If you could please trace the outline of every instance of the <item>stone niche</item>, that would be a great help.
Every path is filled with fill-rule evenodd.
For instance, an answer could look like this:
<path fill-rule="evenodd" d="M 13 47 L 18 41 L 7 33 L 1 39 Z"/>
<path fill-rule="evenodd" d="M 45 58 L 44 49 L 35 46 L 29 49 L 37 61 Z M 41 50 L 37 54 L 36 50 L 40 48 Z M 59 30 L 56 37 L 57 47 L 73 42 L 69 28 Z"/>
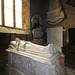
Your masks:
<path fill-rule="evenodd" d="M 56 48 L 52 45 L 54 44 L 50 44 L 46 46 L 43 46 L 32 43 L 28 41 L 24 41 L 19 39 L 14 40 L 16 41 L 11 41 L 8 49 L 5 50 L 8 52 L 8 59 L 7 70 L 6 68 L 8 75 L 66 75 L 66 71 L 65 69 L 60 63 L 58 59 L 61 53 L 55 49 Z"/>
<path fill-rule="evenodd" d="M 34 14 L 31 19 L 32 27 L 31 26 L 32 38 L 32 42 L 36 44 L 41 44 L 39 45 L 43 44 L 43 39 L 42 35 L 43 37 L 42 25 L 42 21 L 41 17 L 37 14 Z"/>

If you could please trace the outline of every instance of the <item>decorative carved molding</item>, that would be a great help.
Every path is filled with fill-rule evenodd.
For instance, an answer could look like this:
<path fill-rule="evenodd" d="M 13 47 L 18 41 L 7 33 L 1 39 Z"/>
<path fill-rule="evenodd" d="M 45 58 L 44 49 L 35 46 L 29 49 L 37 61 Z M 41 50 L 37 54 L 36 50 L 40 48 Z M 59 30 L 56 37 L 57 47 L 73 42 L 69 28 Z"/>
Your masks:
<path fill-rule="evenodd" d="M 35 71 L 35 67 L 34 69 L 35 66 L 35 62 L 33 61 L 31 61 L 33 60 L 26 57 L 25 59 L 23 56 L 22 56 L 15 54 L 13 54 L 12 57 L 12 63 L 13 67 L 18 69 L 24 72 L 28 75 L 34 75 Z"/>

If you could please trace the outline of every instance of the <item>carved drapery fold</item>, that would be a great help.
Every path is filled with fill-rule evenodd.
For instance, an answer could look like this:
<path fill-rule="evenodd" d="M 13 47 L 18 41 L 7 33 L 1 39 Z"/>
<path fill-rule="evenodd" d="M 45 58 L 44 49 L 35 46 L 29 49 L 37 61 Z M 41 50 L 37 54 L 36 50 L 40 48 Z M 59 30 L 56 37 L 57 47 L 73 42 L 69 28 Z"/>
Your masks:
<path fill-rule="evenodd" d="M 49 11 L 48 9 L 46 20 L 49 24 L 54 25 L 55 25 L 61 22 L 64 18 L 64 11 L 63 13 L 61 2 L 60 4 L 59 0 L 50 0 L 49 7 Z"/>

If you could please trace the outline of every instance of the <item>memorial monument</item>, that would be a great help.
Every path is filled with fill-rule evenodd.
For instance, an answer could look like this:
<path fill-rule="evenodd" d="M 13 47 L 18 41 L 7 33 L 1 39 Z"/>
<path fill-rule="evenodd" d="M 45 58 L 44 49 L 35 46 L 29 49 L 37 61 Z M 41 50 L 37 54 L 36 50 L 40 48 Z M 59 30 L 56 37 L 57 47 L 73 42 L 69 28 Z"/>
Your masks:
<path fill-rule="evenodd" d="M 47 46 L 43 46 L 32 43 L 28 41 L 21 40 L 17 38 L 16 39 L 15 41 L 11 41 L 8 49 L 5 50 L 8 52 L 8 62 L 7 67 L 8 71 L 8 75 L 66 75 L 66 71 L 64 67 L 60 64 L 59 59 L 58 59 L 61 53 L 55 49 L 56 48 L 52 45 L 54 44 L 48 44 Z"/>

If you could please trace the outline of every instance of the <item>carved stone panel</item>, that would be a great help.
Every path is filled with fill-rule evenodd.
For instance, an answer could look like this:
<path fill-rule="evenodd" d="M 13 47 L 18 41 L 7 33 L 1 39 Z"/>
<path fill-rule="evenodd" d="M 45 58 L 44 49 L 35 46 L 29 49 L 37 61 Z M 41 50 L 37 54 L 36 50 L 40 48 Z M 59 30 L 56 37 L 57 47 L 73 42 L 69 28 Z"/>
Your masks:
<path fill-rule="evenodd" d="M 35 65 L 35 62 L 33 61 L 31 61 L 33 60 L 26 57 L 25 59 L 23 56 L 19 55 L 13 53 L 12 56 L 12 67 L 13 67 L 23 72 L 27 75 L 35 75 L 35 67 L 34 69 Z"/>

